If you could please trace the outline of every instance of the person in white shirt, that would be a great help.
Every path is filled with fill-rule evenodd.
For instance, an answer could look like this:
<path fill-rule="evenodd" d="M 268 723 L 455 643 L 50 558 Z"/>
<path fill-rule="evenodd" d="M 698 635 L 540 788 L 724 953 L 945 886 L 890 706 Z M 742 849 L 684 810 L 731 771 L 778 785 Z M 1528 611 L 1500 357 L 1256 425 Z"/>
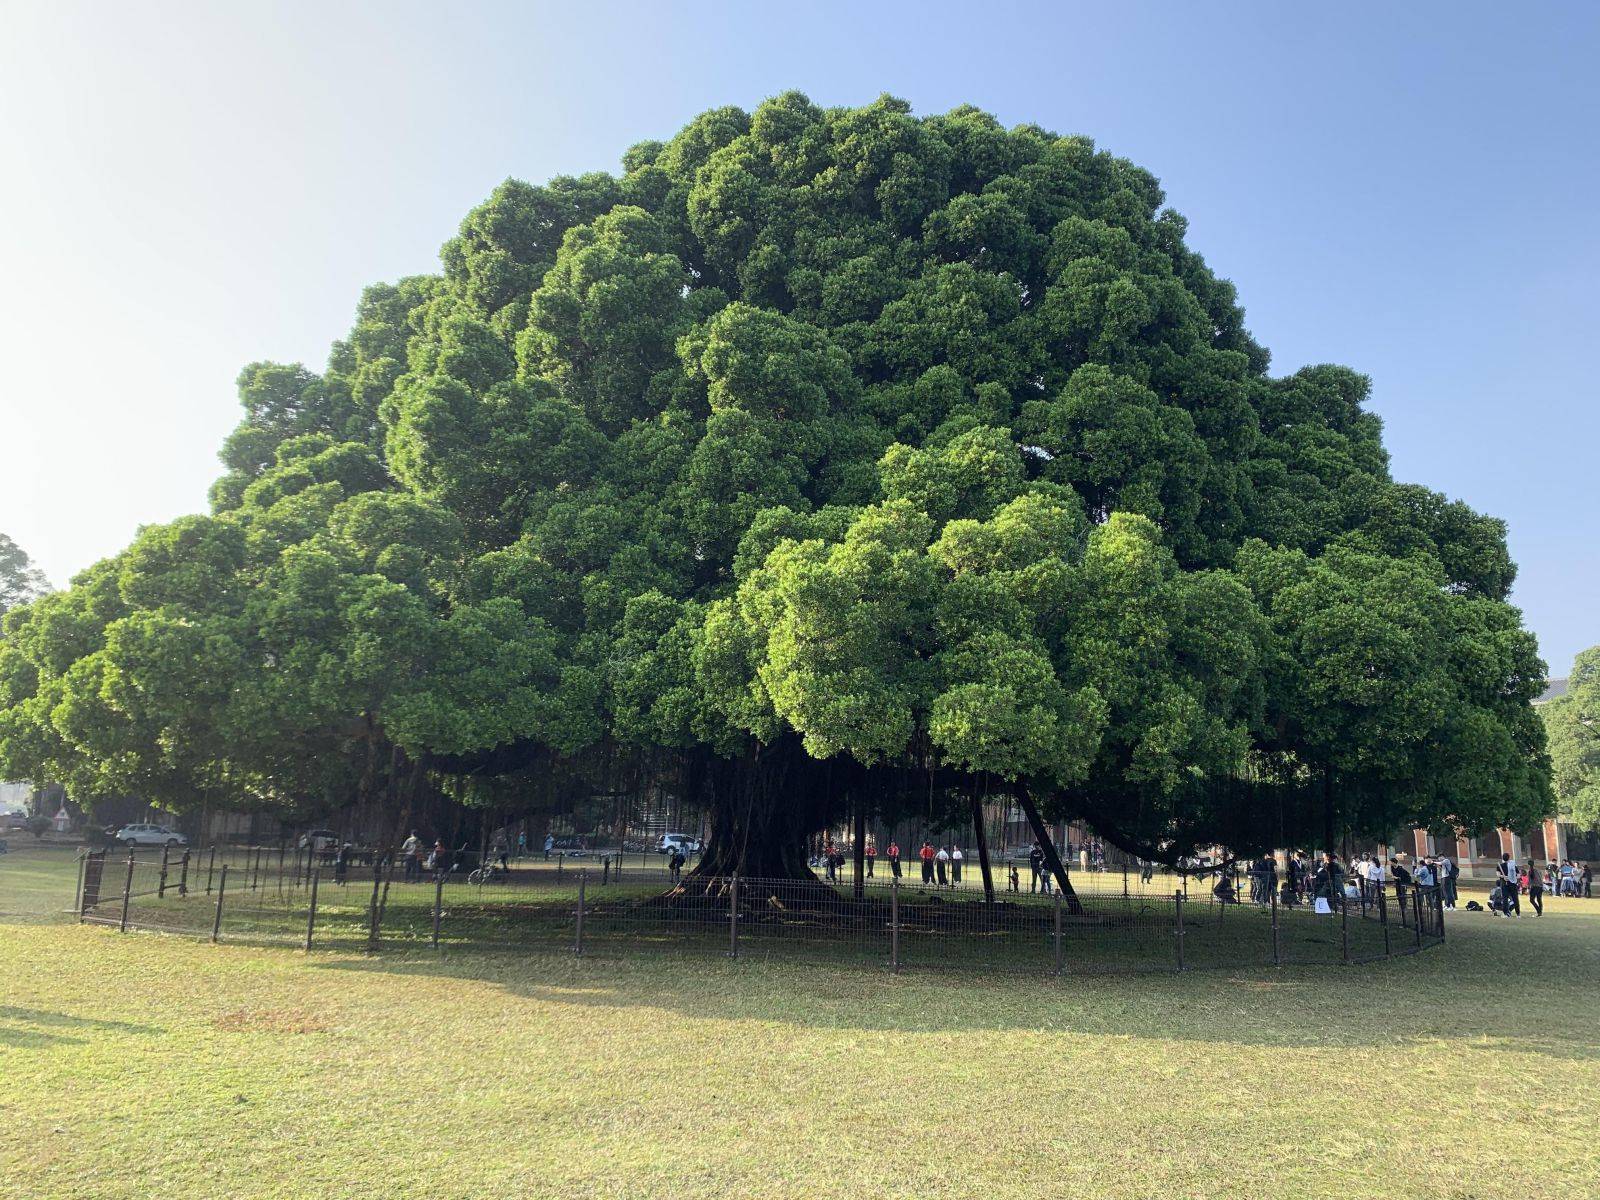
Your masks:
<path fill-rule="evenodd" d="M 948 870 L 951 859 L 951 855 L 946 847 L 941 846 L 935 855 L 935 866 L 937 882 L 939 886 L 946 886 L 948 882 Z"/>
<path fill-rule="evenodd" d="M 964 855 L 960 847 L 957 845 L 952 848 L 950 856 L 951 862 L 951 881 L 954 886 L 960 884 L 964 859 Z"/>

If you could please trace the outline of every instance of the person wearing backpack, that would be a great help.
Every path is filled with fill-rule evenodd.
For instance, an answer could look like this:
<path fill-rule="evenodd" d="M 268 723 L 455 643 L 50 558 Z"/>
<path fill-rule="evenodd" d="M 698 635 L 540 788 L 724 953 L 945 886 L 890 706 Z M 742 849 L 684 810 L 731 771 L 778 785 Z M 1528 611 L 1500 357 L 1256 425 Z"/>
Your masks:
<path fill-rule="evenodd" d="M 1503 886 L 1507 915 L 1515 914 L 1520 919 L 1519 883 L 1517 866 L 1512 862 L 1510 854 L 1506 853 L 1502 857 L 1496 876 Z"/>

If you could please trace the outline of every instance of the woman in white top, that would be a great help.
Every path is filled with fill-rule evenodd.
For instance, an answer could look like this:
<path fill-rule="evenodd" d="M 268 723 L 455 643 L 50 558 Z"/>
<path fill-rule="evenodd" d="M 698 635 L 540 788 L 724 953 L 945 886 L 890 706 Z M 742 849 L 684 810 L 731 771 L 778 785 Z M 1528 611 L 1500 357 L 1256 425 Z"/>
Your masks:
<path fill-rule="evenodd" d="M 953 885 L 960 885 L 964 858 L 963 852 L 958 844 L 951 849 L 951 880 Z"/>

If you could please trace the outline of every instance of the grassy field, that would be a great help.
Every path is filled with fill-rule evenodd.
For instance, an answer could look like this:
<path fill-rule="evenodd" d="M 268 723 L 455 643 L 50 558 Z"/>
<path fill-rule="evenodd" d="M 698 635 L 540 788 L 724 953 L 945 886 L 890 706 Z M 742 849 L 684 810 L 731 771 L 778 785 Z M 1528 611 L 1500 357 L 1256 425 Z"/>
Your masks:
<path fill-rule="evenodd" d="M 654 955 L 576 961 L 560 953 L 445 957 L 396 951 L 380 956 L 229 945 L 62 923 L 75 881 L 69 854 L 21 851 L 0 859 L 0 1197 L 532 1197 L 867 1196 L 1502 1197 L 1521 1184 L 1575 1196 L 1600 1195 L 1600 902 L 1552 901 L 1543 919 L 1456 913 L 1443 949 L 1376 965 L 1051 980 Z"/>

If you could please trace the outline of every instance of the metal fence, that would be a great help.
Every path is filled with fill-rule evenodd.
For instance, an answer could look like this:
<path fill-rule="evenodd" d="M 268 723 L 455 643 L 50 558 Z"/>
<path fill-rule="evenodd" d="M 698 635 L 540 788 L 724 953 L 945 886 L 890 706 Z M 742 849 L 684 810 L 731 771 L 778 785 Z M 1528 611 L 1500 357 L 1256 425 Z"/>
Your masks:
<path fill-rule="evenodd" d="M 1068 974 L 1242 967 L 1281 964 L 1351 964 L 1415 952 L 1444 940 L 1444 909 L 1438 889 L 1404 884 L 1315 898 L 1262 887 L 1258 902 L 1161 886 L 1171 880 L 1072 874 L 1076 895 L 1022 889 L 1003 874 L 992 902 L 970 872 L 961 885 L 929 885 L 895 877 L 836 881 L 676 875 L 662 868 L 531 862 L 505 870 L 432 872 L 384 863 L 342 870 L 280 849 L 238 847 L 217 852 L 89 853 L 80 860 L 76 912 L 82 922 L 230 941 L 348 950 L 555 951 L 605 956 L 649 950 L 862 963 L 891 969 L 964 968 Z"/>

